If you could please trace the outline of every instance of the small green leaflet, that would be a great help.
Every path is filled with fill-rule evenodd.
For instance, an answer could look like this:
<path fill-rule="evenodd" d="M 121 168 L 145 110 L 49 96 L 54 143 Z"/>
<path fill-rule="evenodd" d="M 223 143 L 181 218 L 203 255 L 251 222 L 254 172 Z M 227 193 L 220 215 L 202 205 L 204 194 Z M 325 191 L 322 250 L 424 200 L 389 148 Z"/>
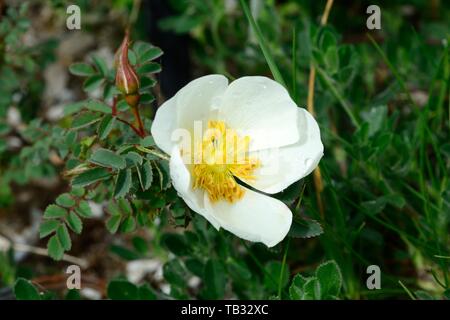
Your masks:
<path fill-rule="evenodd" d="M 106 227 L 109 232 L 113 234 L 116 233 L 120 225 L 121 219 L 122 219 L 121 215 L 113 215 L 108 219 L 106 223 Z"/>
<path fill-rule="evenodd" d="M 141 166 L 137 168 L 137 172 L 139 180 L 141 187 L 144 191 L 150 188 L 151 185 L 153 180 L 153 175 L 152 168 L 149 162 L 145 160 L 145 163 Z"/>
<path fill-rule="evenodd" d="M 64 254 L 64 250 L 59 240 L 57 235 L 55 233 L 50 239 L 47 244 L 47 247 L 50 258 L 51 257 L 55 260 L 61 260 Z"/>
<path fill-rule="evenodd" d="M 60 223 L 58 220 L 46 220 L 48 221 L 43 221 L 40 226 L 39 234 L 40 238 L 43 238 L 54 232 L 58 227 Z"/>
<path fill-rule="evenodd" d="M 86 79 L 84 83 L 83 84 L 83 89 L 87 92 L 91 92 L 95 90 L 101 86 L 103 84 L 104 80 L 103 76 L 101 75 L 93 75 Z"/>
<path fill-rule="evenodd" d="M 115 188 L 114 191 L 114 196 L 115 198 L 119 198 L 123 197 L 127 194 L 130 189 L 132 181 L 131 174 L 131 169 L 127 169 L 119 172 L 116 182 Z"/>
<path fill-rule="evenodd" d="M 161 71 L 161 66 L 157 63 L 151 62 L 146 64 L 145 64 L 138 68 L 138 70 L 137 70 L 139 74 L 148 73 L 157 73 Z"/>
<path fill-rule="evenodd" d="M 92 154 L 89 160 L 92 163 L 96 164 L 100 166 L 116 169 L 122 169 L 126 167 L 126 163 L 125 159 L 121 156 L 112 151 L 107 149 L 99 148 Z"/>
<path fill-rule="evenodd" d="M 67 218 L 67 223 L 71 230 L 78 234 L 81 234 L 83 226 L 82 223 L 81 219 L 73 212 L 70 212 L 70 213 Z"/>
<path fill-rule="evenodd" d="M 67 228 L 65 224 L 61 224 L 56 231 L 56 234 L 60 243 L 61 243 L 62 247 L 65 251 L 67 251 L 71 249 L 72 245 L 71 239 Z"/>
<path fill-rule="evenodd" d="M 300 218 L 298 217 L 294 217 L 291 227 L 289 231 L 288 235 L 295 238 L 309 238 L 317 236 L 323 233 L 323 230 L 320 224 L 315 220 L 308 218 L 304 217 Z"/>
<path fill-rule="evenodd" d="M 103 168 L 94 168 L 86 171 L 82 173 L 73 179 L 72 184 L 73 187 L 83 187 L 91 184 L 95 182 L 105 180 L 111 177 L 110 173 L 105 169 Z"/>
<path fill-rule="evenodd" d="M 15 283 L 14 286 L 14 293 L 17 300 L 41 300 L 41 297 L 38 290 L 37 289 L 30 281 L 23 278 L 18 278 Z"/>
<path fill-rule="evenodd" d="M 65 216 L 67 213 L 66 209 L 60 207 L 56 205 L 52 204 L 53 205 L 49 205 L 44 212 L 44 218 L 60 218 L 65 217 Z"/>
<path fill-rule="evenodd" d="M 115 123 L 115 119 L 117 119 L 111 115 L 105 115 L 99 124 L 97 132 L 100 140 L 105 140 L 113 128 Z"/>
<path fill-rule="evenodd" d="M 76 130 L 79 129 L 86 127 L 100 121 L 100 114 L 87 112 L 83 113 L 76 117 L 72 123 L 72 129 Z"/>
<path fill-rule="evenodd" d="M 81 76 L 91 76 L 96 74 L 96 72 L 94 68 L 92 66 L 85 63 L 73 63 L 69 68 L 70 73 L 74 75 Z"/>
<path fill-rule="evenodd" d="M 60 206 L 68 208 L 74 206 L 76 202 L 75 201 L 68 193 L 64 193 L 57 197 L 55 202 Z"/>
<path fill-rule="evenodd" d="M 112 113 L 112 108 L 106 104 L 100 101 L 96 100 L 91 100 L 86 104 L 86 108 L 92 111 L 100 112 L 103 113 L 108 114 Z"/>

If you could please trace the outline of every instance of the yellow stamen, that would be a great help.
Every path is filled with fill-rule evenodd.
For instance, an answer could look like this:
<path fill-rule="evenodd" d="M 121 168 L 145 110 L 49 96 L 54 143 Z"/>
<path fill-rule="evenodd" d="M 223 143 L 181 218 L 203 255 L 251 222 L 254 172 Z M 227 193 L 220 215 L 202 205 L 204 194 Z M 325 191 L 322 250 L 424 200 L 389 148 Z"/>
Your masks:
<path fill-rule="evenodd" d="M 193 189 L 203 189 L 208 193 L 209 199 L 213 202 L 221 200 L 225 200 L 232 203 L 242 198 L 245 191 L 236 181 L 237 178 L 247 181 L 251 181 L 255 179 L 254 170 L 260 166 L 258 159 L 249 157 L 248 152 L 250 140 L 249 136 L 239 137 L 235 130 L 226 127 L 224 121 L 208 121 L 208 128 L 203 136 L 203 140 L 197 143 L 196 153 L 194 156 L 194 163 L 192 167 L 193 181 Z"/>

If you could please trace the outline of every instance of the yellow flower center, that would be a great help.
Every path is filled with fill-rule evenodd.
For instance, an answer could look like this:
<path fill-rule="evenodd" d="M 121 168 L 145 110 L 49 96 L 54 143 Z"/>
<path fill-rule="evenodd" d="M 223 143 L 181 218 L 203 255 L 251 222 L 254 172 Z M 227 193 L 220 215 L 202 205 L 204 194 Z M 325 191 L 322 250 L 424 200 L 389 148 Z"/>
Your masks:
<path fill-rule="evenodd" d="M 194 151 L 194 163 L 192 167 L 193 183 L 193 189 L 203 189 L 208 193 L 209 199 L 213 202 L 221 200 L 225 200 L 232 203 L 242 198 L 246 191 L 237 183 L 236 178 L 247 181 L 251 181 L 255 179 L 253 174 L 255 169 L 260 165 L 259 160 L 253 157 L 249 157 L 248 153 L 250 140 L 249 136 L 239 137 L 235 130 L 226 127 L 224 121 L 208 121 L 208 128 L 203 135 L 202 141 L 197 142 Z"/>

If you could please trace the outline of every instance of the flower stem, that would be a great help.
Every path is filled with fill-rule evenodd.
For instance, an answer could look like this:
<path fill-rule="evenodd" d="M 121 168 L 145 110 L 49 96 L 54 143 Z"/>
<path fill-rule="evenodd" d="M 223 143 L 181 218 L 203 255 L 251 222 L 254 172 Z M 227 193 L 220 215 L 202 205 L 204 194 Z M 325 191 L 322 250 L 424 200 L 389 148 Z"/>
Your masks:
<path fill-rule="evenodd" d="M 117 117 L 116 117 L 118 121 L 119 121 L 126 124 L 131 128 L 132 128 L 135 133 L 139 136 L 141 137 L 141 134 L 139 129 L 137 128 L 131 123 L 124 119 Z"/>
<path fill-rule="evenodd" d="M 115 95 L 113 99 L 112 111 L 112 115 L 113 117 L 117 116 L 117 98 Z"/>
<path fill-rule="evenodd" d="M 132 107 L 132 111 L 133 113 L 135 118 L 138 125 L 138 129 L 139 133 L 138 133 L 141 138 L 145 137 L 146 133 L 145 134 L 145 129 L 140 115 L 139 108 L 137 105 L 136 107 Z"/>
<path fill-rule="evenodd" d="M 310 69 L 308 85 L 307 108 L 310 113 L 314 116 L 315 113 L 314 108 L 314 90 L 316 71 L 315 67 L 312 62 L 310 65 Z M 321 197 L 321 193 L 323 190 L 323 184 L 320 169 L 318 166 L 313 173 L 314 183 L 316 191 L 316 198 L 320 214 L 323 220 L 324 216 L 324 207 L 323 202 Z M 333 0 L 327 0 L 327 2 L 320 22 L 323 27 L 327 22 L 331 8 L 333 4 Z"/>
<path fill-rule="evenodd" d="M 286 265 L 286 261 L 287 255 L 289 249 L 290 241 L 290 239 L 292 238 L 288 237 L 285 247 L 285 251 L 283 256 L 282 265 L 279 278 L 278 289 L 278 296 L 281 301 L 281 296 L 283 280 L 283 276 Z"/>

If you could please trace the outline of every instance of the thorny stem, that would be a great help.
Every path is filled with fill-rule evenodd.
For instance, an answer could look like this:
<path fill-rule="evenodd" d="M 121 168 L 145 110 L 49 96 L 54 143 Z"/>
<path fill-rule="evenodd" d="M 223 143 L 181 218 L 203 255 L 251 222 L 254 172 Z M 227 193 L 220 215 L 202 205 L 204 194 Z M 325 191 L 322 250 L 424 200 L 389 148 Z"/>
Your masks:
<path fill-rule="evenodd" d="M 323 202 L 321 197 L 321 193 L 323 190 L 323 185 L 320 167 L 318 167 L 314 170 L 313 175 L 314 183 L 316 191 L 316 198 L 320 214 L 322 219 L 324 218 L 324 207 Z M 312 62 L 310 65 L 310 69 L 308 85 L 307 108 L 310 113 L 314 116 L 315 112 L 314 111 L 314 88 L 316 71 L 314 66 Z M 333 2 L 333 0 L 327 0 L 327 2 L 320 22 L 323 27 L 327 22 L 328 18 Z"/>
<path fill-rule="evenodd" d="M 142 137 L 140 132 L 139 129 L 138 129 L 131 123 L 124 119 L 117 117 L 116 117 L 118 121 L 119 121 L 126 124 L 133 129 L 133 130 L 138 136 Z"/>
<path fill-rule="evenodd" d="M 42 248 L 36 247 L 21 243 L 12 243 L 12 246 L 16 251 L 27 252 L 48 257 L 48 250 L 44 248 Z M 63 254 L 62 260 L 67 262 L 76 264 L 80 266 L 84 269 L 88 267 L 88 262 L 84 259 L 83 259 L 73 256 L 67 254 Z"/>
<path fill-rule="evenodd" d="M 114 97 L 113 100 L 112 111 L 112 115 L 113 117 L 117 116 L 117 97 Z"/>
<path fill-rule="evenodd" d="M 132 111 L 135 117 L 136 121 L 138 125 L 138 127 L 139 133 L 138 133 L 141 138 L 145 137 L 146 133 L 145 134 L 145 129 L 141 118 L 139 110 L 139 106 L 132 108 Z"/>
<path fill-rule="evenodd" d="M 114 97 L 113 101 L 112 110 L 112 116 L 116 117 L 117 120 L 128 125 L 138 136 L 142 138 L 146 136 L 145 130 L 144 127 L 138 108 L 132 108 L 133 113 L 138 124 L 138 128 L 136 128 L 133 124 L 126 120 L 118 117 L 117 102 L 117 97 Z"/>

